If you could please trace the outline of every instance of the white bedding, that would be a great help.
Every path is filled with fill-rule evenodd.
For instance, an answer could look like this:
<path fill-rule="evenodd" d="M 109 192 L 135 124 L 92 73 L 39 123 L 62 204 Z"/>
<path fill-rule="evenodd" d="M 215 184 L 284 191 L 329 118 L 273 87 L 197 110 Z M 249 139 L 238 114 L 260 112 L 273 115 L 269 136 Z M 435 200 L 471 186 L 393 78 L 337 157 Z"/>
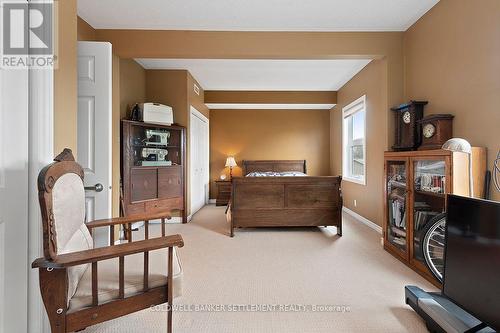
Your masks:
<path fill-rule="evenodd" d="M 252 172 L 246 175 L 246 177 L 300 177 L 307 176 L 305 173 L 293 171 L 281 172 L 274 172 L 271 171 L 267 172 Z"/>

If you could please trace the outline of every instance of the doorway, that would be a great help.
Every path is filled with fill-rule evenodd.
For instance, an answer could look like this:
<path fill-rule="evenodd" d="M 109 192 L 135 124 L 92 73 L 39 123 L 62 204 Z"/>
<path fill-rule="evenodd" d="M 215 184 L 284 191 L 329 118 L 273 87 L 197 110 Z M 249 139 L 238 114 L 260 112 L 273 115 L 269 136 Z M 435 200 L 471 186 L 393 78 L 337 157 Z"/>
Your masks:
<path fill-rule="evenodd" d="M 192 106 L 190 108 L 190 187 L 191 209 L 191 216 L 193 215 L 205 205 L 208 201 L 209 171 L 209 120 L 200 112 Z"/>

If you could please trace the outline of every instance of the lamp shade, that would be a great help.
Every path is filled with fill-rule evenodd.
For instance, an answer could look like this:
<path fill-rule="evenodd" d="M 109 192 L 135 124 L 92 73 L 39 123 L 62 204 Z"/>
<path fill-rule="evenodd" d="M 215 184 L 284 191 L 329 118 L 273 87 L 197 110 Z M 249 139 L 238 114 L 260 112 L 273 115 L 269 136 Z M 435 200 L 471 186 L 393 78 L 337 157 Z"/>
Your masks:
<path fill-rule="evenodd" d="M 235 157 L 230 156 L 228 157 L 227 158 L 225 166 L 228 167 L 233 167 L 237 166 L 237 164 L 234 158 Z"/>
<path fill-rule="evenodd" d="M 442 149 L 455 152 L 461 152 L 463 153 L 472 154 L 472 148 L 470 144 L 467 140 L 460 138 L 452 138 L 447 141 L 443 144 Z"/>

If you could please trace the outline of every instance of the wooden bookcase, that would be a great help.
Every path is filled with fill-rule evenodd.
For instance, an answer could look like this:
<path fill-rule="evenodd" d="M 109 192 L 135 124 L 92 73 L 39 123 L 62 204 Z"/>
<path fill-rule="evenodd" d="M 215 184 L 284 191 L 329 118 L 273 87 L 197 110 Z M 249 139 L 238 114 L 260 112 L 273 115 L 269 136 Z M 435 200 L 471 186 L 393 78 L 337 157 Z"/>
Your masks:
<path fill-rule="evenodd" d="M 186 222 L 185 177 L 186 160 L 185 156 L 186 148 L 186 131 L 184 127 L 178 126 L 166 126 L 126 120 L 122 120 L 122 149 L 121 154 L 122 158 L 121 171 L 123 191 L 123 208 L 125 216 L 140 215 L 165 212 L 172 210 L 179 210 L 184 224 Z M 159 135 L 152 138 L 152 134 L 168 135 L 167 143 L 161 142 Z M 155 152 L 167 155 L 162 159 L 154 161 Z"/>
<path fill-rule="evenodd" d="M 442 150 L 422 150 L 424 151 L 385 152 L 384 157 L 385 164 L 384 171 L 384 220 L 383 233 L 385 249 L 434 284 L 439 287 L 440 283 L 435 279 L 427 268 L 420 249 L 420 243 L 426 223 L 434 216 L 445 211 L 446 207 L 446 194 L 450 193 L 469 197 L 469 178 L 468 155 L 463 153 L 458 153 Z M 482 197 L 484 189 L 484 178 L 486 170 L 486 149 L 474 147 L 472 157 L 474 185 L 474 197 Z"/>

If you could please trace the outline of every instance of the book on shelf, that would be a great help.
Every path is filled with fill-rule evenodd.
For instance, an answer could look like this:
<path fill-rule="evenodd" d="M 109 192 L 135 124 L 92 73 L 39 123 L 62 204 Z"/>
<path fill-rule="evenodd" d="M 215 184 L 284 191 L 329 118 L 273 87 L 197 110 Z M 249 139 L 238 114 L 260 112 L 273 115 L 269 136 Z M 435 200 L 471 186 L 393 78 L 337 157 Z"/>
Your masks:
<path fill-rule="evenodd" d="M 398 198 L 389 201 L 389 216 L 391 224 L 396 226 L 397 227 L 405 229 L 406 227 L 406 218 L 405 201 Z"/>
<path fill-rule="evenodd" d="M 406 239 L 404 238 L 399 237 L 395 237 L 392 239 L 393 243 L 403 246 L 407 245 L 406 244 Z"/>
<path fill-rule="evenodd" d="M 395 235 L 399 236 L 400 237 L 406 237 L 406 231 L 403 229 L 399 228 L 395 226 L 391 226 L 391 232 Z"/>
<path fill-rule="evenodd" d="M 389 194 L 389 198 L 392 200 L 398 200 L 402 202 L 405 202 L 406 200 L 406 198 L 397 191 L 393 191 Z"/>
<path fill-rule="evenodd" d="M 446 185 L 446 176 L 442 174 L 424 173 L 419 173 L 415 178 L 415 188 L 417 191 L 437 193 L 445 193 Z"/>
<path fill-rule="evenodd" d="M 432 211 L 428 210 L 415 210 L 414 221 L 414 228 L 415 230 L 419 230 L 423 228 L 429 220 L 439 214 L 439 212 Z"/>
<path fill-rule="evenodd" d="M 417 210 L 430 210 L 431 208 L 431 206 L 425 202 L 421 201 L 415 201 L 414 204 L 414 209 Z"/>
<path fill-rule="evenodd" d="M 405 181 L 389 180 L 388 184 L 388 188 L 390 192 L 393 188 L 406 188 L 406 183 Z"/>

